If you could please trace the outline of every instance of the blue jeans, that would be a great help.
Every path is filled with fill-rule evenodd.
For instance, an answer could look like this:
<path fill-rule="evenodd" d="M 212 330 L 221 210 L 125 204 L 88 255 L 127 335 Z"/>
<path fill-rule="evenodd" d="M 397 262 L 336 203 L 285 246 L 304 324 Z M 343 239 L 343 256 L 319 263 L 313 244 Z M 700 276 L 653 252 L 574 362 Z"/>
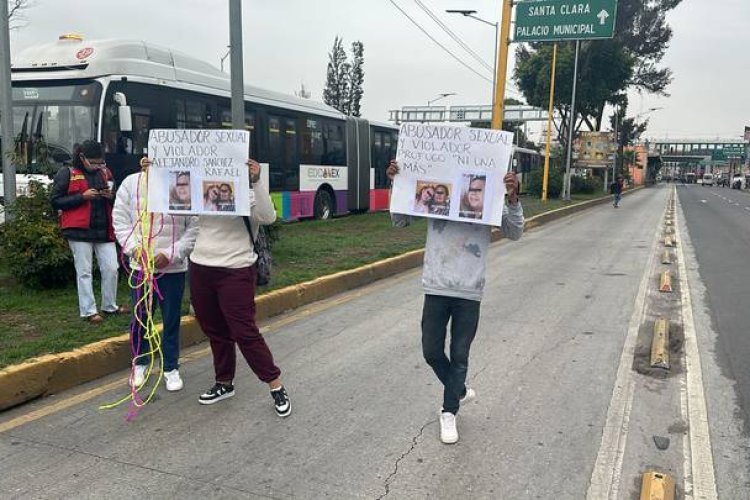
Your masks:
<path fill-rule="evenodd" d="M 178 369 L 179 365 L 181 306 L 185 288 L 185 271 L 176 273 L 166 273 L 155 279 L 159 294 L 155 289 L 153 300 L 158 302 L 162 313 L 163 329 L 161 336 L 161 346 L 164 358 L 164 364 L 162 368 L 164 372 Z M 131 324 L 131 340 L 135 355 L 147 354 L 152 350 L 149 341 L 144 337 L 145 331 L 141 324 L 145 324 L 146 306 L 145 302 L 139 304 L 135 289 L 131 289 L 131 299 L 133 303 L 134 318 Z M 145 355 L 138 358 L 136 363 L 142 365 L 149 364 L 151 356 Z M 153 305 L 151 313 L 155 312 Z"/>
<path fill-rule="evenodd" d="M 622 194 L 620 193 L 616 193 L 613 195 L 614 201 L 614 206 L 619 206 L 620 200 L 621 202 Z"/>
<path fill-rule="evenodd" d="M 422 347 L 424 357 L 444 386 L 443 411 L 457 414 L 459 407 L 459 401 L 466 389 L 465 383 L 468 370 L 469 351 L 477 330 L 480 310 L 480 302 L 471 300 L 426 294 L 422 318 Z M 451 320 L 450 359 L 444 354 L 448 321 Z"/>

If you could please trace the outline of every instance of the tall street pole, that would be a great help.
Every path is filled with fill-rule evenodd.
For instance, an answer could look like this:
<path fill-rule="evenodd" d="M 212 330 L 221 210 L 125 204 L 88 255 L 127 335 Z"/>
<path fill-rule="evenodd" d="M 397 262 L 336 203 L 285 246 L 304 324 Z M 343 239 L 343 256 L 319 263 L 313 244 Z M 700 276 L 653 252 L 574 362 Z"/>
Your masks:
<path fill-rule="evenodd" d="M 574 135 L 576 112 L 577 75 L 580 45 L 580 40 L 576 40 L 575 58 L 574 67 L 573 86 L 572 91 L 571 106 L 569 118 L 569 134 L 567 150 L 566 172 L 564 182 L 564 200 L 570 201 L 571 197 L 570 188 L 570 173 L 572 154 L 572 146 Z"/>
<path fill-rule="evenodd" d="M 0 116 L 2 128 L 2 160 L 4 188 L 4 202 L 6 209 L 14 204 L 16 197 L 16 173 L 15 166 L 11 159 L 13 151 L 14 137 L 12 102 L 12 88 L 11 84 L 9 26 L 8 15 L 8 6 L 6 0 L 1 0 L 0 5 Z M 5 218 L 8 222 L 13 219 L 13 213 L 6 210 Z"/>
<path fill-rule="evenodd" d="M 542 201 L 547 201 L 548 197 L 549 169 L 550 165 L 551 143 L 553 108 L 555 88 L 556 69 L 557 49 L 557 42 L 553 46 L 553 53 L 551 69 L 550 94 L 548 112 L 546 145 L 542 194 Z"/>
<path fill-rule="evenodd" d="M 495 91 L 492 122 L 492 129 L 501 130 L 503 121 L 505 88 L 507 75 L 508 58 L 510 39 L 510 29 L 512 13 L 512 0 L 503 0 L 501 15 L 501 27 L 498 41 L 497 43 L 499 48 L 496 63 Z"/>
<path fill-rule="evenodd" d="M 232 127 L 237 130 L 245 130 L 245 124 L 243 62 L 242 12 L 241 11 L 241 0 L 229 0 L 230 32 L 230 50 L 231 54 L 230 59 L 231 66 L 230 70 L 231 80 L 231 99 Z"/>

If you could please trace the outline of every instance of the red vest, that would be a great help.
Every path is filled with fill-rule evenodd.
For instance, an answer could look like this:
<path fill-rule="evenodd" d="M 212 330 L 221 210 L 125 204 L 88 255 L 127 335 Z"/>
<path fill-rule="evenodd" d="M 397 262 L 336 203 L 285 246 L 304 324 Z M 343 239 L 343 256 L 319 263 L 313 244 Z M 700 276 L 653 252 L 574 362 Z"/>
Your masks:
<path fill-rule="evenodd" d="M 84 203 L 74 208 L 62 211 L 60 219 L 60 224 L 62 229 L 90 229 L 90 223 L 92 208 L 92 202 L 84 199 Z M 69 195 L 78 193 L 82 194 L 89 189 L 89 185 L 84 173 L 81 169 L 74 167 L 70 167 L 70 176 L 67 194 Z M 114 241 L 114 233 L 112 221 L 112 206 L 109 202 L 105 202 L 105 209 L 107 217 L 108 231 L 108 237 L 110 241 Z M 111 172 L 106 168 L 102 168 L 97 171 L 97 175 L 101 176 L 106 187 L 107 181 L 112 180 Z"/>

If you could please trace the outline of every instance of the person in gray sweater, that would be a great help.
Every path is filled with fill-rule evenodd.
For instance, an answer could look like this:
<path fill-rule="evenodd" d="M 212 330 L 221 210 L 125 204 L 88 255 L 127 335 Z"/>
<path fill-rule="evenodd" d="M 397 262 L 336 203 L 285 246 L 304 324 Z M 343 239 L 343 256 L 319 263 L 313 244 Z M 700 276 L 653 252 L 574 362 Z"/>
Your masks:
<path fill-rule="evenodd" d="M 422 347 L 425 360 L 431 367 L 444 387 L 442 409 L 440 415 L 440 440 L 447 445 L 459 441 L 456 418 L 460 406 L 476 396 L 475 391 L 465 385 L 469 361 L 469 351 L 477 330 L 486 272 L 486 259 L 491 239 L 491 226 L 472 223 L 430 219 L 428 225 L 422 280 L 425 297 L 422 318 Z M 506 203 L 503 210 L 501 227 L 504 237 L 517 241 L 523 235 L 524 221 L 523 210 L 518 198 L 518 181 L 515 173 L 509 172 L 504 178 L 507 194 Z M 404 227 L 410 224 L 411 216 L 395 213 L 390 216 L 395 227 Z M 394 159 L 387 168 L 387 175 L 392 181 L 399 171 L 398 164 Z M 449 320 L 451 324 L 450 358 L 444 353 Z"/>

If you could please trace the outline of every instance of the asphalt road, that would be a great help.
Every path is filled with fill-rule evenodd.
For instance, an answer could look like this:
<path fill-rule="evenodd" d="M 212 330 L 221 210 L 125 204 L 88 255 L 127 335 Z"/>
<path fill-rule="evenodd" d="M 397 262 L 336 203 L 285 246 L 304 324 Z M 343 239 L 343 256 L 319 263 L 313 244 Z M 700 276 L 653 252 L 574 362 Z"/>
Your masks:
<path fill-rule="evenodd" d="M 750 193 L 725 188 L 692 185 L 677 187 L 691 244 L 688 250 L 689 276 L 695 302 L 696 328 L 703 353 L 710 426 L 719 486 L 720 498 L 750 498 L 750 333 L 750 231 Z"/>
<path fill-rule="evenodd" d="M 209 407 L 197 405 L 197 395 L 212 383 L 212 365 L 205 346 L 185 354 L 181 368 L 186 388 L 178 393 L 159 392 L 159 397 L 128 424 L 124 408 L 101 412 L 96 407 L 125 395 L 125 373 L 0 415 L 0 485 L 0 497 L 7 498 L 280 498 L 404 498 L 585 499 L 598 465 L 611 472 L 617 498 L 636 498 L 644 468 L 658 464 L 683 483 L 684 424 L 680 414 L 680 375 L 662 380 L 636 375 L 631 369 L 634 334 L 641 331 L 639 301 L 651 299 L 642 290 L 653 286 L 654 266 L 668 190 L 663 186 L 628 195 L 619 210 L 606 204 L 530 232 L 517 242 L 500 242 L 490 250 L 487 286 L 478 336 L 473 348 L 469 379 L 479 396 L 459 413 L 460 443 L 448 447 L 438 442 L 439 385 L 421 358 L 419 326 L 422 296 L 418 269 L 269 321 L 264 329 L 293 400 L 293 416 L 282 421 L 275 416 L 267 390 L 240 364 L 234 398 Z M 612 433 L 612 404 L 623 400 L 628 415 Z M 735 450 L 728 450 L 731 481 L 742 477 Z M 672 437 L 667 451 L 657 451 L 651 438 L 658 433 Z M 717 375 L 708 382 L 719 394 L 723 391 Z M 633 388 L 618 400 L 623 385 Z M 606 447 L 608 434 L 617 445 Z M 685 207 L 689 222 L 694 208 Z"/>

